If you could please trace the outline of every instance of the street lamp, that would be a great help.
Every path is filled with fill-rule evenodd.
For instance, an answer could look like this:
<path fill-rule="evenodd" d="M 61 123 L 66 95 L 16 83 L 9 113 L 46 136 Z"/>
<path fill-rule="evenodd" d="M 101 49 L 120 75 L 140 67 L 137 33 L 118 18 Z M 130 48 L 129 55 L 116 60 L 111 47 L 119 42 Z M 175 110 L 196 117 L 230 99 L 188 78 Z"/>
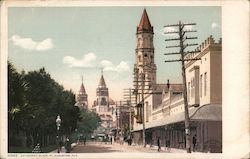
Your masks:
<path fill-rule="evenodd" d="M 56 135 L 57 141 L 58 151 L 56 152 L 60 153 L 60 149 L 59 136 L 59 132 L 61 124 L 61 122 L 60 115 L 57 115 L 56 123 L 57 129 L 57 137 Z"/>

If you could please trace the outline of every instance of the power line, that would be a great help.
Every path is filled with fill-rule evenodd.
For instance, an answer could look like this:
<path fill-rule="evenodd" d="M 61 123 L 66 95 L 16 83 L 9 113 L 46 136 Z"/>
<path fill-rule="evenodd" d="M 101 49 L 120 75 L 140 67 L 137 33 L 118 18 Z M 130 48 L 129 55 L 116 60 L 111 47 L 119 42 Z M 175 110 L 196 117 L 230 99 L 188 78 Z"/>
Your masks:
<path fill-rule="evenodd" d="M 198 58 L 189 59 L 185 58 L 185 56 L 190 53 L 195 53 L 193 52 L 184 52 L 185 49 L 190 46 L 194 46 L 198 45 L 197 43 L 185 44 L 184 45 L 184 41 L 192 39 L 197 39 L 197 37 L 189 37 L 185 36 L 186 33 L 197 32 L 196 30 L 185 30 L 184 27 L 187 26 L 196 25 L 196 23 L 183 23 L 180 21 L 179 20 L 179 24 L 172 24 L 164 26 L 165 28 L 172 27 L 177 27 L 178 29 L 178 31 L 172 31 L 164 33 L 166 34 L 178 34 L 178 38 L 167 39 L 164 41 L 174 41 L 178 40 L 179 41 L 179 45 L 174 45 L 166 46 L 166 48 L 174 48 L 179 47 L 180 49 L 181 50 L 177 53 L 175 52 L 171 53 L 167 53 L 164 55 L 174 55 L 178 54 L 180 55 L 180 59 L 172 60 L 167 60 L 164 62 L 181 62 L 182 66 L 182 76 L 184 88 L 183 97 L 184 97 L 185 117 L 185 127 L 186 141 L 186 145 L 187 153 L 191 153 L 190 127 L 189 122 L 190 122 L 189 115 L 188 105 L 187 96 L 186 77 L 185 66 L 185 61 L 192 61 L 201 60 Z"/>

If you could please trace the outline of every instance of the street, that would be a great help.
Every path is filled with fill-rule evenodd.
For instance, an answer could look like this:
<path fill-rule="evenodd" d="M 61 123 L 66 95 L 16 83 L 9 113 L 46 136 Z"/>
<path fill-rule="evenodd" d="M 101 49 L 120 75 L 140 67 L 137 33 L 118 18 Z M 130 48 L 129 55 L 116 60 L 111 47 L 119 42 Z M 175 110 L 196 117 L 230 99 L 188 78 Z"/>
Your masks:
<path fill-rule="evenodd" d="M 110 143 L 98 142 L 87 142 L 86 145 L 82 144 L 79 144 L 74 147 L 71 152 L 72 153 L 110 153 L 119 152 L 123 153 L 134 152 L 138 152 L 157 153 L 172 153 L 173 150 L 174 150 L 175 153 L 182 153 L 186 151 L 184 150 L 178 150 L 171 149 L 171 151 L 165 150 L 165 148 L 161 148 L 163 149 L 159 152 L 157 151 L 157 147 L 153 147 L 149 148 L 150 147 L 145 148 L 141 146 L 130 146 L 126 144 L 120 145 L 122 144 L 117 143 L 113 143 L 112 146 Z"/>
<path fill-rule="evenodd" d="M 105 153 L 122 152 L 144 152 L 138 148 L 134 148 L 134 146 L 122 145 L 116 143 L 110 144 L 111 143 L 94 142 L 87 142 L 86 145 L 82 144 L 78 144 L 76 147 L 75 146 L 71 152 L 72 153 Z"/>

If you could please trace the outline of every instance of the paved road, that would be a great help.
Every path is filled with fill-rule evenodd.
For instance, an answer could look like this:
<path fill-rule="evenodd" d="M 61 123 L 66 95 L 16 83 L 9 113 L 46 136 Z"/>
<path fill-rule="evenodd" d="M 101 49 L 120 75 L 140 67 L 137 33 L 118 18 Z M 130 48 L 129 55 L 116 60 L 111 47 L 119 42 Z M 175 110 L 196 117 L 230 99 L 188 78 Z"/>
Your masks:
<path fill-rule="evenodd" d="M 85 145 L 81 144 L 77 144 L 73 143 L 72 145 L 73 149 L 72 149 L 71 153 L 114 153 L 112 152 L 117 153 L 115 152 L 121 153 L 126 152 L 124 153 L 134 152 L 138 152 L 157 153 L 186 153 L 186 150 L 182 149 L 174 149 L 176 148 L 167 149 L 164 147 L 162 147 L 160 152 L 157 151 L 157 146 L 150 147 L 145 148 L 141 146 L 130 146 L 126 144 L 120 145 L 122 144 L 114 143 L 111 145 L 110 143 L 96 142 L 87 142 L 87 144 Z M 65 150 L 63 146 L 61 153 L 65 153 Z M 55 150 L 50 153 L 57 153 L 57 150 Z M 198 153 L 200 152 L 195 152 Z"/>
<path fill-rule="evenodd" d="M 81 144 L 80 144 L 73 148 L 74 149 L 70 152 L 73 153 L 105 153 L 122 152 L 156 152 L 156 150 L 144 149 L 146 148 L 130 146 L 126 145 L 114 144 L 111 145 L 110 143 L 104 144 L 106 143 L 98 143 L 90 142 L 85 145 Z"/>

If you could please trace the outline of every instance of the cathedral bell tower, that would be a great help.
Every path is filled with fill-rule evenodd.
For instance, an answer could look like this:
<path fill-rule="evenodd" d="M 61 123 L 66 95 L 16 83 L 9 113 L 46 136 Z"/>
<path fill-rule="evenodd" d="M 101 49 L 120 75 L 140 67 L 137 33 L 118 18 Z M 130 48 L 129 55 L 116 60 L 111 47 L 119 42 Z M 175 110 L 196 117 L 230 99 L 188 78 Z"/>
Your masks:
<path fill-rule="evenodd" d="M 82 76 L 82 81 L 79 92 L 76 99 L 76 103 L 75 105 L 82 109 L 82 108 L 87 109 L 88 107 L 88 96 L 85 90 L 85 88 L 83 82 L 83 78 Z"/>
<path fill-rule="evenodd" d="M 151 26 L 146 10 L 147 9 L 144 9 L 139 25 L 137 28 L 136 36 L 137 38 L 137 45 L 135 51 L 136 56 L 134 68 L 134 73 L 139 82 L 140 80 L 140 73 L 144 73 L 145 77 L 145 87 L 147 87 L 152 88 L 156 82 L 156 66 L 154 62 L 154 52 L 153 37 L 154 33 L 153 30 L 153 26 Z M 140 85 L 140 84 L 141 83 L 137 84 Z"/>
<path fill-rule="evenodd" d="M 103 76 L 103 72 L 102 71 L 101 77 L 99 82 L 98 87 L 96 90 L 97 102 L 96 100 L 97 104 L 96 102 L 97 105 L 96 112 L 107 112 L 109 109 L 109 92 L 107 86 L 106 88 L 106 84 Z"/>

